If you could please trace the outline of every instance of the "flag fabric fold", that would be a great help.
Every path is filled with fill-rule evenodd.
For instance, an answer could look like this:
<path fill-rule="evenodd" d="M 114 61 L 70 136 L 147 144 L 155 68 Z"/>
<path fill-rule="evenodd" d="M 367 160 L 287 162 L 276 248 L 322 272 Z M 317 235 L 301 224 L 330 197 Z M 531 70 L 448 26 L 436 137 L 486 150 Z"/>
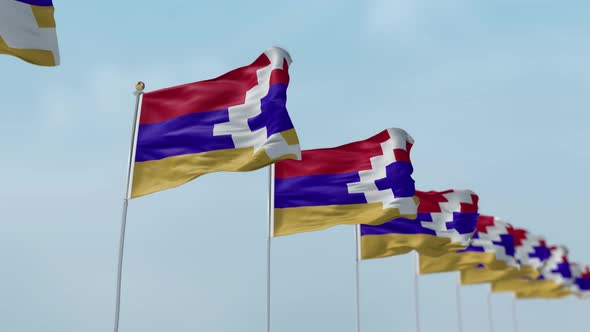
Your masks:
<path fill-rule="evenodd" d="M 473 235 L 471 244 L 465 249 L 443 255 L 439 257 L 420 256 L 419 268 L 421 274 L 456 271 L 461 270 L 479 267 L 484 267 L 490 270 L 502 270 L 508 268 L 517 268 L 518 265 L 514 256 L 514 237 L 508 231 L 510 224 L 505 223 L 499 218 L 492 216 L 480 215 L 478 218 L 476 231 Z"/>
<path fill-rule="evenodd" d="M 137 138 L 131 198 L 134 198 L 181 185 L 207 173 L 223 171 L 252 171 L 285 159 L 298 159 L 301 155 L 298 138 L 286 108 L 287 91 L 291 58 L 284 49 L 272 48 L 263 53 L 250 65 L 236 69 L 217 78 L 178 86 L 146 93 L 142 97 Z"/>
<path fill-rule="evenodd" d="M 60 60 L 54 16 L 54 8 L 51 0 L 0 0 L 0 54 L 12 55 L 30 63 L 43 66 L 57 66 Z"/>
<path fill-rule="evenodd" d="M 301 160 L 286 160 L 275 164 L 274 197 L 274 235 L 279 236 L 318 230 L 341 224 L 369 224 L 378 225 L 399 217 L 415 218 L 418 204 L 415 194 L 414 181 L 411 176 L 413 169 L 410 159 L 410 150 L 414 142 L 410 135 L 403 130 L 394 128 L 385 130 L 368 139 L 333 148 L 329 148 L 303 151 Z"/>
<path fill-rule="evenodd" d="M 574 280 L 571 289 L 573 294 L 582 299 L 586 299 L 590 298 L 590 265 L 581 264 L 575 263 L 571 263 L 570 266 L 571 267 Z"/>
<path fill-rule="evenodd" d="M 416 195 L 419 200 L 417 219 L 398 218 L 377 226 L 361 225 L 361 259 L 379 258 L 404 254 L 414 250 L 420 254 L 435 257 L 466 248 L 469 244 L 471 237 L 475 231 L 478 217 L 478 197 L 472 190 L 449 190 L 440 192 L 434 191 L 425 192 L 416 190 Z"/>
<path fill-rule="evenodd" d="M 514 255 L 519 267 L 508 266 L 504 269 L 490 269 L 484 266 L 478 268 L 461 270 L 461 279 L 463 284 L 470 284 L 494 282 L 499 280 L 527 278 L 534 279 L 540 274 L 539 269 L 551 254 L 542 237 L 531 234 L 526 230 L 509 226 L 507 229 L 509 234 L 513 235 L 515 248 Z"/>
<path fill-rule="evenodd" d="M 529 282 L 536 279 L 541 272 L 541 270 L 551 256 L 551 251 L 543 237 L 531 233 L 523 229 L 514 229 L 513 233 L 515 237 L 516 257 L 521 269 L 524 273 L 519 275 L 505 276 L 492 280 L 492 292 L 514 292 L 521 288 L 526 287 Z"/>
<path fill-rule="evenodd" d="M 564 246 L 550 246 L 551 256 L 544 265 L 541 270 L 540 276 L 533 280 L 528 280 L 521 284 L 515 292 L 516 297 L 520 299 L 533 298 L 560 298 L 571 295 L 571 287 L 573 283 L 573 276 L 571 267 L 567 257 L 568 253 L 568 249 Z"/>

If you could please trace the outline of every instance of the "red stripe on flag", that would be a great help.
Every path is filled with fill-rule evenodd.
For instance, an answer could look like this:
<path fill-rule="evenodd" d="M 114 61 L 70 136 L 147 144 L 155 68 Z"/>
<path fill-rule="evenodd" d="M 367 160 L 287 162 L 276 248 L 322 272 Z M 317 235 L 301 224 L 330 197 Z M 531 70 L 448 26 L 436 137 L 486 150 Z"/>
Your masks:
<path fill-rule="evenodd" d="M 515 246 L 522 246 L 523 243 L 526 238 L 527 240 L 528 231 L 524 229 L 508 227 L 508 233 L 512 235 L 514 239 Z"/>
<path fill-rule="evenodd" d="M 426 192 L 420 191 L 416 191 L 416 196 L 418 197 L 420 202 L 418 206 L 418 213 L 432 213 L 441 212 L 440 203 L 444 203 L 448 201 L 444 195 L 444 194 L 449 192 L 442 192 L 432 191 Z"/>
<path fill-rule="evenodd" d="M 474 194 L 469 195 L 471 196 L 472 203 L 461 203 L 460 206 L 461 212 L 468 213 L 477 213 L 478 211 L 478 203 L 479 199 L 478 195 Z"/>
<path fill-rule="evenodd" d="M 288 69 L 289 69 L 288 63 L 286 59 L 284 59 L 282 69 L 274 69 L 271 74 L 270 81 L 269 85 L 270 84 L 271 86 L 275 84 L 284 84 L 288 85 L 290 80 L 289 73 Z"/>
<path fill-rule="evenodd" d="M 287 178 L 301 176 L 306 176 L 328 174 L 341 174 L 361 171 L 371 169 L 371 165 L 370 158 L 376 156 L 384 154 L 380 144 L 390 138 L 388 131 L 384 130 L 378 134 L 366 140 L 352 143 L 333 148 L 306 150 L 302 151 L 302 160 L 285 160 L 275 164 L 275 178 Z"/>
<path fill-rule="evenodd" d="M 140 124 L 146 124 L 164 121 L 187 114 L 221 110 L 233 106 L 243 104 L 245 100 L 246 92 L 258 84 L 257 70 L 269 65 L 271 60 L 263 53 L 250 65 L 233 70 L 223 75 L 213 79 L 186 84 L 145 93 L 143 97 L 140 120 Z"/>
<path fill-rule="evenodd" d="M 487 235 L 487 227 L 495 226 L 494 225 L 494 217 L 492 216 L 480 215 L 478 218 L 476 230 L 477 232 L 486 233 Z"/>

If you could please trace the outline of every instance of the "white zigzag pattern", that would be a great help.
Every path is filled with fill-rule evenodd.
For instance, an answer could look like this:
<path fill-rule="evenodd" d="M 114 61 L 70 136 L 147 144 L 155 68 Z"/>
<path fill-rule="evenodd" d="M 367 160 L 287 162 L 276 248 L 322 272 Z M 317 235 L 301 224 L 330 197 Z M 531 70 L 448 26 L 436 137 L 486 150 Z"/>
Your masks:
<path fill-rule="evenodd" d="M 590 273 L 590 267 L 589 265 L 585 265 L 572 263 L 570 266 L 572 270 L 572 274 L 574 278 L 581 278 L 582 274 L 586 273 Z M 590 298 L 590 291 L 586 290 L 582 290 L 579 286 L 579 285 L 574 282 L 570 288 L 572 292 L 573 293 L 577 296 L 581 298 Z"/>
<path fill-rule="evenodd" d="M 370 159 L 372 169 L 369 170 L 359 171 L 360 181 L 355 183 L 347 183 L 349 193 L 363 193 L 368 203 L 374 203 L 381 202 L 384 209 L 393 208 L 398 208 L 401 214 L 416 214 L 417 207 L 416 203 L 412 197 L 396 197 L 391 189 L 379 190 L 376 185 L 375 181 L 386 177 L 386 167 L 396 161 L 394 153 L 394 149 L 401 149 L 406 150 L 407 142 L 413 144 L 414 140 L 408 133 L 401 129 L 397 128 L 389 128 L 388 132 L 391 138 L 380 144 L 384 155 L 375 156 Z"/>
<path fill-rule="evenodd" d="M 501 218 L 494 217 L 494 225 L 489 227 L 486 229 L 487 233 L 478 233 L 480 238 L 472 240 L 473 245 L 483 247 L 485 252 L 495 253 L 497 259 L 506 262 L 510 266 L 515 267 L 519 266 L 515 258 L 507 254 L 505 248 L 502 246 L 494 244 L 493 241 L 498 242 L 502 241 L 500 235 L 508 234 L 507 228 L 507 224 L 500 219 Z"/>
<path fill-rule="evenodd" d="M 461 211 L 461 203 L 473 204 L 472 195 L 476 194 L 470 190 L 454 190 L 443 195 L 447 200 L 448 202 L 438 203 L 441 209 L 441 213 L 431 213 L 432 218 L 432 222 L 421 222 L 422 226 L 436 232 L 436 236 L 450 238 L 452 242 L 461 244 L 467 247 L 471 241 L 472 233 L 464 234 L 459 233 L 457 229 L 448 229 L 446 223 L 453 221 L 453 213 Z"/>
<path fill-rule="evenodd" d="M 552 272 L 557 270 L 559 264 L 563 263 L 564 259 L 568 254 L 568 248 L 564 246 L 558 246 L 551 250 L 551 256 L 543 267 L 541 273 L 546 280 L 551 280 L 563 286 L 568 287 L 572 285 L 572 279 L 566 278 L 561 274 L 557 272 Z"/>
<path fill-rule="evenodd" d="M 526 238 L 522 241 L 521 245 L 516 247 L 515 257 L 519 260 L 521 265 L 525 265 L 530 266 L 536 269 L 541 268 L 545 262 L 540 260 L 538 257 L 531 257 L 531 254 L 535 254 L 535 248 L 541 246 L 541 241 L 545 240 L 543 237 L 534 235 L 528 232 L 526 234 Z"/>
<path fill-rule="evenodd" d="M 225 135 L 231 135 L 233 141 L 236 148 L 253 147 L 255 153 L 261 149 L 263 149 L 270 159 L 275 159 L 285 155 L 292 154 L 297 155 L 301 160 L 301 153 L 299 144 L 289 145 L 280 133 L 276 133 L 267 138 L 267 131 L 266 126 L 256 131 L 251 131 L 247 121 L 261 113 L 261 99 L 267 95 L 270 87 L 270 80 L 271 74 L 274 69 L 282 69 L 284 60 L 290 65 L 292 61 L 289 55 L 284 49 L 274 47 L 264 52 L 271 62 L 268 66 L 257 70 L 258 84 L 248 91 L 247 91 L 244 104 L 235 106 L 229 108 L 229 121 L 225 123 L 214 124 L 214 136 Z"/>

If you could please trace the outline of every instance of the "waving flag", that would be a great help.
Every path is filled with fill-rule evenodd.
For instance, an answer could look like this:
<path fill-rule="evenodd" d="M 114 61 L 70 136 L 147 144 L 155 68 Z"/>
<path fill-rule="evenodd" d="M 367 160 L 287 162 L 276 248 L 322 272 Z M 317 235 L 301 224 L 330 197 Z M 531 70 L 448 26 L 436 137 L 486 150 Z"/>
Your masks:
<path fill-rule="evenodd" d="M 378 258 L 404 254 L 414 250 L 421 254 L 435 257 L 466 248 L 469 244 L 471 237 L 475 231 L 478 215 L 478 196 L 470 190 L 449 190 L 441 192 L 431 191 L 427 192 L 415 191 L 420 202 L 416 219 L 398 218 L 378 226 L 361 225 L 361 255 L 362 259 Z"/>
<path fill-rule="evenodd" d="M 514 237 L 510 234 L 508 230 L 511 226 L 496 217 L 481 215 L 478 218 L 476 231 L 472 238 L 472 243 L 466 249 L 436 257 L 420 256 L 420 273 L 423 274 L 461 270 L 478 267 L 484 267 L 491 270 L 501 270 L 511 267 L 517 267 L 518 265 L 514 256 L 515 251 L 514 244 Z"/>
<path fill-rule="evenodd" d="M 369 139 L 333 148 L 302 151 L 301 161 L 287 160 L 275 165 L 274 235 L 277 236 L 324 229 L 339 224 L 372 224 L 377 225 L 399 217 L 415 218 L 417 209 L 414 182 L 411 176 L 413 170 L 410 160 L 410 150 L 414 141 L 406 132 L 400 129 L 387 129 Z"/>
<path fill-rule="evenodd" d="M 45 66 L 55 66 L 59 64 L 59 54 L 54 16 L 54 8 L 51 0 L 0 0 L 0 54 L 6 54 L 14 56 L 33 64 Z"/>
<path fill-rule="evenodd" d="M 551 256 L 551 252 L 543 237 L 533 234 L 523 229 L 515 229 L 512 233 L 515 237 L 516 253 L 517 260 L 523 273 L 519 275 L 505 275 L 495 279 L 492 283 L 492 290 L 495 292 L 513 292 L 526 287 L 529 282 L 537 277 L 544 265 Z"/>
<path fill-rule="evenodd" d="M 136 149 L 132 191 L 131 197 L 136 197 L 179 186 L 204 174 L 221 171 L 250 171 L 258 169 L 280 160 L 300 158 L 299 142 L 286 108 L 286 96 L 289 79 L 288 68 L 291 61 L 289 54 L 281 48 L 271 48 L 258 57 L 251 65 L 239 68 L 214 79 L 174 87 L 143 94 Z"/>
<path fill-rule="evenodd" d="M 500 280 L 510 280 L 524 278 L 536 278 L 539 274 L 539 269 L 550 256 L 550 252 L 542 238 L 534 235 L 523 229 L 514 228 L 508 225 L 507 231 L 514 237 L 514 242 L 515 250 L 514 255 L 519 267 L 508 266 L 504 269 L 492 269 L 482 266 L 478 268 L 461 270 L 461 280 L 463 284 L 469 284 L 493 282 Z"/>
<path fill-rule="evenodd" d="M 544 264 L 551 256 L 551 252 L 543 237 L 531 233 L 524 229 L 518 228 L 512 228 L 511 233 L 515 239 L 515 248 L 517 261 L 519 264 L 521 270 L 533 270 L 537 271 L 541 269 Z"/>
<path fill-rule="evenodd" d="M 519 288 L 516 292 L 516 298 L 560 298 L 571 295 L 571 287 L 573 283 L 573 277 L 571 267 L 567 258 L 568 250 L 565 246 L 554 246 L 550 248 L 551 252 L 551 256 L 541 270 L 541 275 L 537 278 L 528 282 L 525 286 Z"/>
<path fill-rule="evenodd" d="M 571 263 L 570 266 L 571 267 L 574 279 L 572 287 L 572 293 L 578 297 L 583 299 L 590 298 L 590 265 Z"/>

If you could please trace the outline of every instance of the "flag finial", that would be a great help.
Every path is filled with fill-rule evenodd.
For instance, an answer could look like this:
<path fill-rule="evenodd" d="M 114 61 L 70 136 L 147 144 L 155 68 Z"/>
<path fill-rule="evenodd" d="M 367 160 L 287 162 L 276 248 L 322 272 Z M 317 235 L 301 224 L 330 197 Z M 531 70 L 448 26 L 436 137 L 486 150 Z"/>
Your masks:
<path fill-rule="evenodd" d="M 144 82 L 140 81 L 138 81 L 135 85 L 135 90 L 138 92 L 142 92 L 144 90 L 145 86 Z"/>

